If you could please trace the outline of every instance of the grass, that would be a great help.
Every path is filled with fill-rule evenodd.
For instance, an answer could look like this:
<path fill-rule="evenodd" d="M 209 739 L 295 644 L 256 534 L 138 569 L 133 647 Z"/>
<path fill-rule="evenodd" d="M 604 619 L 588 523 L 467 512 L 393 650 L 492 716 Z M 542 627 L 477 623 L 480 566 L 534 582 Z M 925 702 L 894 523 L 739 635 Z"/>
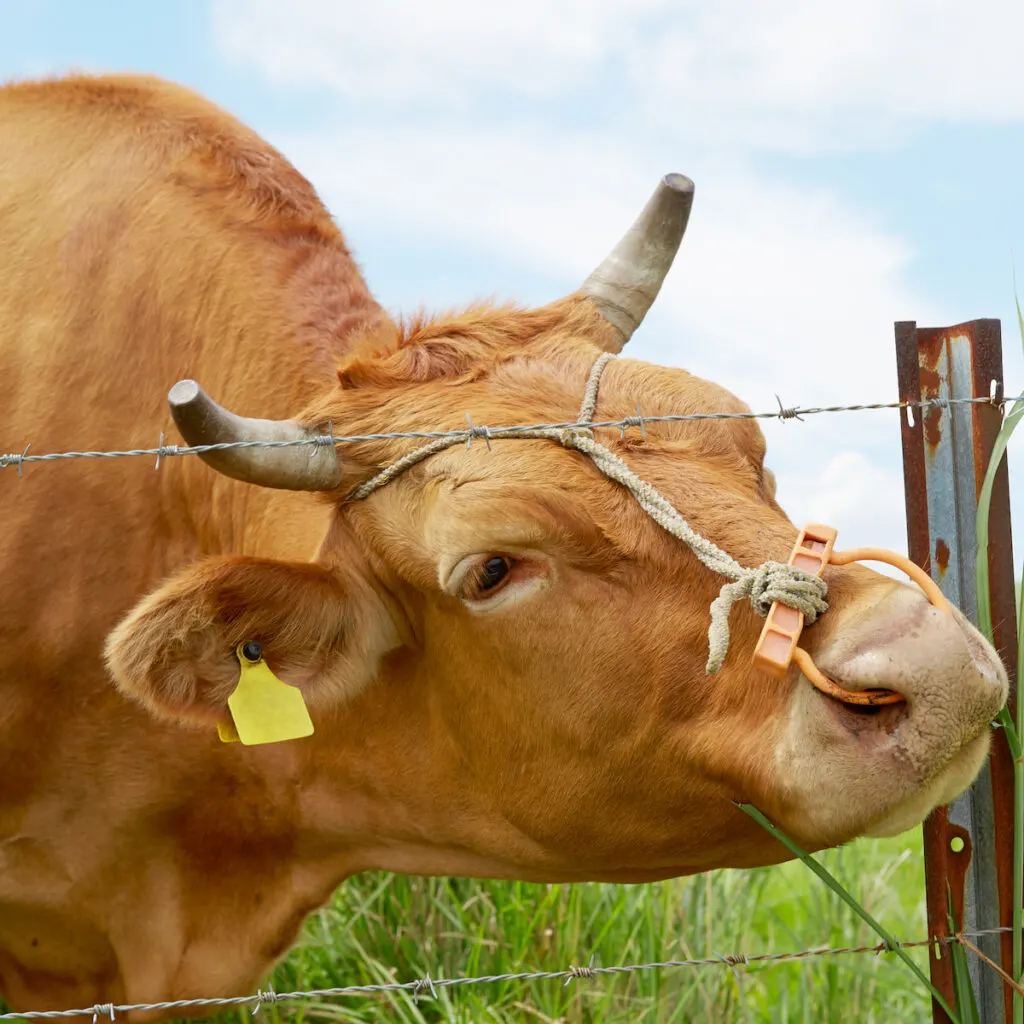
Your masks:
<path fill-rule="evenodd" d="M 864 922 L 868 925 L 882 941 L 884 951 L 894 953 L 931 994 L 936 1004 L 947 1014 L 952 1024 L 963 1024 L 938 988 L 934 986 L 919 965 L 895 936 L 872 915 L 866 907 L 855 898 L 841 882 L 809 853 L 797 844 L 755 807 L 749 804 L 737 805 L 784 844 L 810 870 Z M 951 951 L 955 957 L 963 950 L 955 949 Z"/>
<path fill-rule="evenodd" d="M 299 942 L 270 980 L 277 991 L 444 977 L 565 969 L 590 962 L 605 966 L 653 961 L 876 944 L 876 934 L 798 861 L 756 871 L 721 871 L 639 887 L 596 884 L 567 886 L 413 878 L 380 874 L 359 875 L 340 888 L 330 906 L 310 919 Z M 920 984 L 892 954 L 843 954 L 780 964 L 669 969 L 573 981 L 509 982 L 438 991 L 438 1000 L 396 993 L 264 1006 L 259 1013 L 275 1020 L 515 1022 L 780 1022 L 930 1022 L 930 1003 Z M 900 940 L 926 937 L 920 829 L 894 839 L 861 841 L 817 856 Z M 927 974 L 924 948 L 908 951 Z M 247 1021 L 248 1011 L 233 1016 Z"/>
<path fill-rule="evenodd" d="M 418 979 L 566 969 L 572 964 L 606 966 L 732 954 L 782 953 L 817 947 L 873 945 L 879 940 L 872 930 L 799 862 L 748 871 L 721 871 L 648 885 L 549 885 L 408 877 L 373 872 L 357 876 L 340 887 L 329 906 L 310 917 L 297 944 L 268 981 L 277 992 Z M 438 1000 L 399 993 L 263 1005 L 254 1024 L 314 1021 L 391 1022 L 599 1022 L 605 1024 L 789 1023 L 928 1024 L 931 1005 L 921 985 L 893 955 L 866 953 L 742 967 L 677 968 L 564 982 L 498 983 L 438 991 Z M 901 941 L 925 938 L 924 884 L 920 829 L 889 840 L 862 840 L 815 856 Z M 251 1024 L 250 1007 L 220 1015 L 220 1024 Z M 927 954 L 922 947 L 907 951 L 927 973 Z"/>

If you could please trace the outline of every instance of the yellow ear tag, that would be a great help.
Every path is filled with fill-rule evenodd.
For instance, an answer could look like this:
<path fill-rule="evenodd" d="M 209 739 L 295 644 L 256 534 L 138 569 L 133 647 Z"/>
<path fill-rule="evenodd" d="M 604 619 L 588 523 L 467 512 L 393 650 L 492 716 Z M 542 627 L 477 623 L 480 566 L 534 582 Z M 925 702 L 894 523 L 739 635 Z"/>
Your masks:
<path fill-rule="evenodd" d="M 227 722 L 218 723 L 218 733 L 223 743 L 238 740 L 245 746 L 285 741 L 309 736 L 315 731 L 301 692 L 298 688 L 285 683 L 276 677 L 262 657 L 262 653 L 257 644 L 240 644 L 235 652 L 241 666 L 238 685 L 227 701 L 234 726 Z M 247 646 L 257 657 L 249 658 L 244 651 Z"/>
<path fill-rule="evenodd" d="M 217 725 L 218 735 L 222 742 L 227 743 L 239 741 L 239 737 L 236 729 L 229 715 L 218 721 Z"/>

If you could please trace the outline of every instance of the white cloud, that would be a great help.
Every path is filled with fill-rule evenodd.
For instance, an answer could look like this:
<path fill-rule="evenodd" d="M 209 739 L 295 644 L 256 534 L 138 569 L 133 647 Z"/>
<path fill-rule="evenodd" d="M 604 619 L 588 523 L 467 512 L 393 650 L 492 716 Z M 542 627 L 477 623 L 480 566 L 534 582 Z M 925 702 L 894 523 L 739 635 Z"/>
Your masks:
<path fill-rule="evenodd" d="M 922 123 L 961 120 L 1002 121 L 1024 117 L 1024 64 L 1018 56 L 1024 34 L 1024 5 L 992 0 L 969 4 L 923 0 L 860 0 L 855 5 L 802 0 L 529 0 L 499 6 L 456 0 L 411 5 L 403 0 L 345 3 L 333 0 L 216 0 L 213 28 L 225 54 L 260 68 L 277 82 L 328 88 L 360 103 L 387 102 L 434 109 L 480 110 L 498 96 L 580 99 L 601 121 L 658 126 L 699 144 L 807 151 L 890 140 Z"/>
<path fill-rule="evenodd" d="M 678 107 L 687 112 L 696 105 L 703 138 L 716 137 L 766 149 L 844 147 L 892 138 L 895 132 L 933 121 L 1019 119 L 1024 113 L 1024 67 L 1018 57 L 1019 40 L 1024 36 L 1024 7 L 1001 0 L 983 0 L 970 4 L 914 0 L 862 0 L 855 4 L 822 3 L 818 0 L 726 0 L 720 3 L 687 5 L 660 33 L 632 55 L 635 82 L 649 86 L 637 94 L 683 97 Z M 674 105 L 661 102 L 662 112 Z"/>
<path fill-rule="evenodd" d="M 371 3 L 340 3 L 329 0 L 293 0 L 284 6 L 275 0 L 219 0 L 214 7 L 214 28 L 226 53 L 248 63 L 255 63 L 277 81 L 330 87 L 356 100 L 401 100 L 425 98 L 432 102 L 474 98 L 482 87 L 533 97 L 572 88 L 580 76 L 595 75 L 600 65 L 645 25 L 647 15 L 672 8 L 670 0 L 521 0 L 514 4 L 483 4 L 473 0 L 444 0 L 419 4 L 398 0 L 375 0 Z"/>

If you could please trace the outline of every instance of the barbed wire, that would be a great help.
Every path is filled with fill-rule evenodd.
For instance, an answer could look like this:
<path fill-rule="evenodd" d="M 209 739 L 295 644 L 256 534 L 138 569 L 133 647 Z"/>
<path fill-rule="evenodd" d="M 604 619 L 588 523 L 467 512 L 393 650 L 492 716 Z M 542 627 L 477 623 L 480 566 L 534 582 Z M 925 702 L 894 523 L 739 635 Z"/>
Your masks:
<path fill-rule="evenodd" d="M 1008 399 L 997 395 L 966 398 L 941 398 L 880 403 L 806 407 L 785 407 L 776 395 L 780 408 L 767 412 L 720 412 L 649 416 L 643 415 L 638 402 L 636 415 L 613 420 L 579 422 L 575 421 L 494 427 L 474 425 L 468 416 L 469 426 L 458 430 L 436 431 L 402 431 L 341 436 L 331 433 L 305 438 L 282 441 L 240 441 L 191 446 L 165 445 L 162 433 L 157 447 L 115 450 L 69 451 L 30 455 L 31 443 L 20 452 L 0 453 L 0 469 L 16 466 L 20 477 L 26 464 L 83 459 L 110 459 L 144 457 L 156 457 L 156 469 L 163 458 L 204 454 L 210 452 L 247 448 L 324 447 L 365 442 L 407 439 L 429 440 L 440 439 L 466 440 L 468 447 L 476 437 L 485 441 L 543 430 L 586 429 L 619 429 L 623 437 L 629 428 L 639 428 L 644 435 L 646 424 L 688 422 L 712 420 L 747 420 L 770 419 L 802 421 L 804 417 L 825 414 L 890 409 L 931 408 L 935 407 L 947 409 L 957 405 L 986 404 L 1002 408 L 1006 402 L 1024 400 L 1024 394 Z"/>
<path fill-rule="evenodd" d="M 207 1008 L 225 1008 L 253 1004 L 253 1015 L 265 1004 L 321 998 L 404 992 L 418 998 L 427 994 L 436 999 L 440 989 L 514 982 L 563 980 L 565 987 L 575 980 L 675 968 L 729 967 L 734 970 L 745 965 L 772 964 L 834 955 L 894 952 L 897 947 L 902 949 L 958 943 L 964 939 L 1009 932 L 1013 928 L 999 927 L 960 933 L 954 936 L 888 944 L 884 942 L 854 947 L 819 947 L 786 953 L 716 955 L 707 958 L 657 961 L 640 964 L 593 966 L 593 956 L 588 966 L 574 966 L 559 971 L 531 971 L 458 978 L 434 978 L 429 975 L 413 981 L 356 985 L 300 991 L 276 992 L 271 988 L 247 996 L 189 999 L 150 1003 L 120 1004 L 98 1004 L 88 1008 L 53 1011 L 30 1011 L 0 1014 L 0 1021 L 49 1020 L 91 1015 L 96 1023 L 102 1016 L 114 1021 L 117 1013 Z"/>

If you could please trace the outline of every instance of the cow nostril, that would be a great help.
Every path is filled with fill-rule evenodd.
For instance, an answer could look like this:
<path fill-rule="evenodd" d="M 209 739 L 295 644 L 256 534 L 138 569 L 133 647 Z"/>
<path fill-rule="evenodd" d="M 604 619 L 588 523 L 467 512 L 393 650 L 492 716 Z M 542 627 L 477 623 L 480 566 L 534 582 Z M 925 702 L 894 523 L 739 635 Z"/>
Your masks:
<path fill-rule="evenodd" d="M 908 715 L 908 706 L 906 702 L 882 704 L 868 704 L 852 703 L 815 688 L 815 692 L 823 699 L 831 714 L 839 724 L 859 736 L 891 734 Z"/>
<path fill-rule="evenodd" d="M 875 717 L 881 713 L 887 708 L 893 707 L 894 703 L 882 703 L 878 704 L 855 702 L 843 699 L 842 693 L 847 692 L 853 693 L 859 691 L 847 691 L 836 683 L 835 692 L 816 687 L 817 692 L 831 703 L 856 717 L 863 718 L 870 718 Z"/>
<path fill-rule="evenodd" d="M 850 690 L 823 673 L 804 649 L 797 647 L 793 653 L 793 659 L 809 683 L 822 693 L 836 701 L 852 707 L 867 707 L 896 705 L 904 703 L 906 699 L 903 695 L 891 689 L 871 688 Z"/>
<path fill-rule="evenodd" d="M 850 712 L 861 717 L 874 717 L 881 713 L 883 709 L 886 705 L 852 704 L 845 702 L 840 702 Z"/>

